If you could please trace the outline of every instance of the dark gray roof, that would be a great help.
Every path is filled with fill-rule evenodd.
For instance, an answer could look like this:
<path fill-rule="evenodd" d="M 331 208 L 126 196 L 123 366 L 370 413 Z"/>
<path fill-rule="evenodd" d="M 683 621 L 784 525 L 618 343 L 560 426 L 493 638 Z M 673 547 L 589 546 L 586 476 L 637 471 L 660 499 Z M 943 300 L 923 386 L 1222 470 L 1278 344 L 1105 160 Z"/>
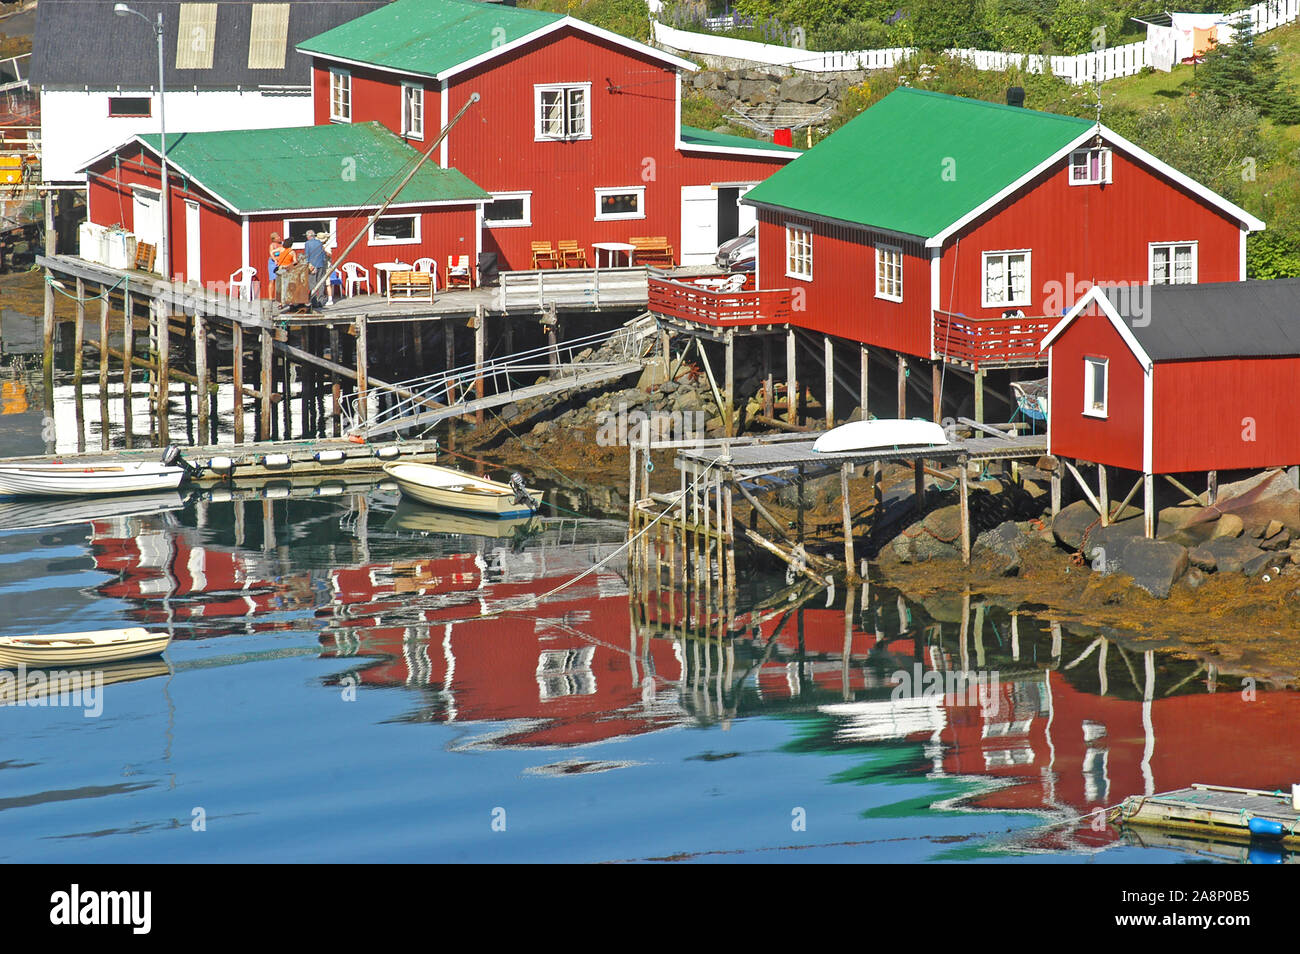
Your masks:
<path fill-rule="evenodd" d="M 1238 282 L 1110 288 L 1103 290 L 1152 361 L 1233 357 L 1300 356 L 1300 278 Z"/>
<path fill-rule="evenodd" d="M 151 89 L 157 84 L 157 42 L 153 30 L 137 17 L 113 14 L 114 0 L 41 0 L 37 7 L 37 20 L 31 65 L 32 86 Z M 248 69 L 248 59 L 253 7 L 268 0 L 237 0 L 218 3 L 211 69 L 176 69 L 177 33 L 182 3 L 127 0 L 131 7 L 155 23 L 158 12 L 163 12 L 165 81 L 168 88 L 223 88 L 267 86 L 308 86 L 310 78 L 310 59 L 295 50 L 297 44 L 385 5 L 388 0 L 291 0 L 284 69 Z"/>

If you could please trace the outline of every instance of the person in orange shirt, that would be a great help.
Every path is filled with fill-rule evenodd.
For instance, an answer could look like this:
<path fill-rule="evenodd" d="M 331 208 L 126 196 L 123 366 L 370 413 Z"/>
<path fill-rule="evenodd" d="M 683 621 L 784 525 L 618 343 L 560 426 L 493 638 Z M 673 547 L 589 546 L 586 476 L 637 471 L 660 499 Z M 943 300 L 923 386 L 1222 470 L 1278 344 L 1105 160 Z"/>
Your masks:
<path fill-rule="evenodd" d="M 284 284 L 288 277 L 285 270 L 296 263 L 297 256 L 291 247 L 276 240 L 272 242 L 271 257 L 276 267 L 277 291 L 277 297 L 283 300 L 283 294 Z"/>

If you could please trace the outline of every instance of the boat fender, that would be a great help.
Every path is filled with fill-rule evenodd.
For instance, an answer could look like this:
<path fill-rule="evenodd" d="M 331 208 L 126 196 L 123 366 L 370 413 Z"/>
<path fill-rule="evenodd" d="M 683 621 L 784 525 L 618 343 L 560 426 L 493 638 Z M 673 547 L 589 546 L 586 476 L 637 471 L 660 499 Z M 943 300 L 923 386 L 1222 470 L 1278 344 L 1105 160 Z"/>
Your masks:
<path fill-rule="evenodd" d="M 1282 838 L 1285 833 L 1284 826 L 1279 822 L 1272 820 L 1253 816 L 1248 823 L 1249 832 L 1254 836 L 1265 838 Z"/>
<path fill-rule="evenodd" d="M 520 473 L 514 471 L 509 480 L 509 485 L 515 492 L 514 501 L 520 504 L 528 506 L 535 510 L 540 508 L 540 503 L 533 498 L 528 492 L 525 485 L 524 479 Z"/>

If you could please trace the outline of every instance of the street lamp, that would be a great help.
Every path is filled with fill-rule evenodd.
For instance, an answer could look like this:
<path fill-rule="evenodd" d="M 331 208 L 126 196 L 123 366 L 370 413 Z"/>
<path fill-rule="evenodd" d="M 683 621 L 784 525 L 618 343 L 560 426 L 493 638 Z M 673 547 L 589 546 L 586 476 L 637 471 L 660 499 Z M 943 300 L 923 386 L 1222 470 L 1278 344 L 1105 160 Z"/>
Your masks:
<path fill-rule="evenodd" d="M 140 18 L 153 28 L 157 39 L 161 156 L 160 160 L 161 176 L 161 193 L 160 197 L 161 227 L 159 255 L 159 270 L 166 279 L 170 273 L 169 236 L 169 217 L 170 197 L 168 189 L 168 170 L 165 120 L 164 49 L 163 39 L 164 29 L 163 14 L 159 12 L 155 23 L 151 23 L 147 16 L 129 7 L 126 3 L 119 2 L 114 4 L 114 13 L 118 16 L 133 15 Z"/>

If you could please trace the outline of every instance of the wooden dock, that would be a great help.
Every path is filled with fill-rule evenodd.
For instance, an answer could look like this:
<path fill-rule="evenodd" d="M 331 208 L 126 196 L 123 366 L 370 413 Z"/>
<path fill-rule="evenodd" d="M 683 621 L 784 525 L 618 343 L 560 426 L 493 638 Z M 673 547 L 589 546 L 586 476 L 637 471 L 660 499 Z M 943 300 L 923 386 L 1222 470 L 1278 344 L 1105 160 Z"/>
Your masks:
<path fill-rule="evenodd" d="M 1117 812 L 1122 823 L 1160 828 L 1237 841 L 1249 841 L 1253 838 L 1270 837 L 1291 846 L 1300 845 L 1300 812 L 1293 808 L 1291 794 L 1204 784 L 1195 784 L 1182 789 L 1146 796 L 1132 796 L 1124 801 Z M 1274 828 L 1279 834 L 1269 836 L 1252 830 L 1252 820 L 1256 827 Z"/>

